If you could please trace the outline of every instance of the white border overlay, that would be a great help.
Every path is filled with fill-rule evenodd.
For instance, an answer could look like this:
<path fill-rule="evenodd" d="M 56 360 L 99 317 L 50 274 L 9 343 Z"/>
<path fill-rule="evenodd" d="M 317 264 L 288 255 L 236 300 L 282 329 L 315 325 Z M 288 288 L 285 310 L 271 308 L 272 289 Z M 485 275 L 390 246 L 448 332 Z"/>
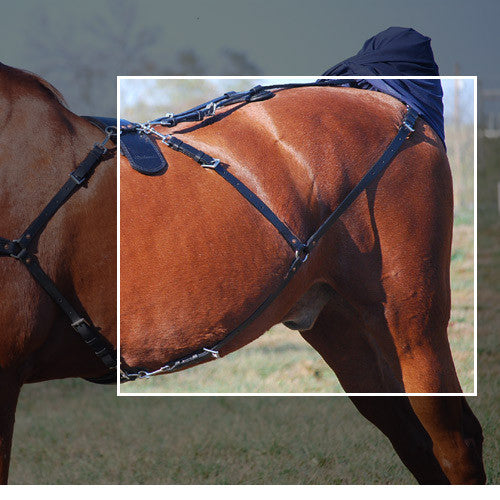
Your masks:
<path fill-rule="evenodd" d="M 248 75 L 246 76 L 117 76 L 117 105 L 118 121 L 120 117 L 120 102 L 121 98 L 120 85 L 121 80 L 262 80 L 299 81 L 303 80 L 314 81 L 319 78 L 340 80 L 341 79 L 398 79 L 402 80 L 409 79 L 414 80 L 418 79 L 463 80 L 468 79 L 474 81 L 474 281 L 474 393 L 469 393 L 346 393 L 221 393 L 166 393 L 120 392 L 121 385 L 118 370 L 117 377 L 117 396 L 170 396 L 174 397 L 181 396 L 249 396 L 266 397 L 277 396 L 316 396 L 320 397 L 337 396 L 471 396 L 477 396 L 477 125 L 477 76 L 348 76 L 262 76 Z M 118 153 L 117 203 L 117 317 L 118 367 L 120 359 L 120 228 L 120 155 Z M 118 134 L 117 150 L 120 151 L 120 134 Z"/>

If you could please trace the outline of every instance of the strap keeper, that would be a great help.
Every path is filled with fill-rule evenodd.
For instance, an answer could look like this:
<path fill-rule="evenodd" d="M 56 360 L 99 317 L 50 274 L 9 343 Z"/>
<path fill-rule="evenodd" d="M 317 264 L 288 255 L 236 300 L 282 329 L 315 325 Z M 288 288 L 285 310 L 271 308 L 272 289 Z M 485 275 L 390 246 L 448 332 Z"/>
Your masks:
<path fill-rule="evenodd" d="M 70 177 L 77 185 L 81 185 L 86 181 L 86 177 L 81 177 L 83 178 L 77 177 L 73 171 L 70 175 Z"/>

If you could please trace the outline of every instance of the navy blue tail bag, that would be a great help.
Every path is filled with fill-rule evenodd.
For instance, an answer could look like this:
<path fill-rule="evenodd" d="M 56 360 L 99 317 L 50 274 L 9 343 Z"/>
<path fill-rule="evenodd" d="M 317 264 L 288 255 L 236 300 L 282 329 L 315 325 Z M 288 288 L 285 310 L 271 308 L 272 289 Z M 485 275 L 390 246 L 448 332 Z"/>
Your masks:
<path fill-rule="evenodd" d="M 439 70 L 432 51 L 429 38 L 410 28 L 391 27 L 366 41 L 360 51 L 354 56 L 349 58 L 329 69 L 322 76 L 439 76 Z M 440 79 L 397 80 L 389 79 L 357 79 L 354 86 L 366 89 L 380 91 L 395 97 L 418 111 L 421 116 L 436 132 L 444 143 L 443 94 Z M 336 82 L 336 85 L 352 86 L 352 83 Z"/>

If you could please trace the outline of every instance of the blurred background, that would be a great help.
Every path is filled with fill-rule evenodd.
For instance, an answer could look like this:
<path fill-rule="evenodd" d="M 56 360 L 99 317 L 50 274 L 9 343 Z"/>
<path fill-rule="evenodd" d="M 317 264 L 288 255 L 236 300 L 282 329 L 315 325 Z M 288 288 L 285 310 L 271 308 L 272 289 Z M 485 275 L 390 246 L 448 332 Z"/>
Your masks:
<path fill-rule="evenodd" d="M 278 324 L 268 333 L 245 348 L 218 361 L 166 376 L 139 381 L 121 386 L 122 393 L 282 393 L 322 393 L 343 392 L 335 375 L 317 353 L 298 334 Z M 452 312 L 449 333 L 450 342 L 463 392 L 474 393 L 474 79 L 442 79 L 444 98 L 445 124 L 448 152 L 454 182 L 455 214 L 452 256 Z M 230 91 L 245 91 L 256 85 L 315 81 L 311 78 L 272 79 L 120 79 L 120 116 L 132 121 L 142 122 L 165 116 L 168 112 L 179 113 Z"/>
<path fill-rule="evenodd" d="M 479 396 L 468 400 L 483 425 L 486 467 L 489 483 L 499 483 L 500 437 L 498 422 L 500 395 L 500 349 L 498 331 L 500 316 L 500 253 L 497 184 L 500 180 L 499 98 L 500 70 L 498 63 L 500 4 L 497 0 L 422 0 L 413 3 L 394 0 L 354 0 L 349 2 L 332 0 L 255 0 L 251 2 L 185 0 L 181 3 L 168 0 L 88 0 L 84 2 L 21 0 L 3 3 L 0 19 L 0 62 L 38 73 L 62 91 L 71 109 L 80 114 L 113 115 L 116 111 L 116 75 L 311 75 L 320 73 L 359 50 L 365 40 L 389 26 L 410 26 L 431 37 L 434 52 L 442 75 L 478 75 L 480 126 L 478 183 L 478 354 Z M 227 484 L 415 484 L 384 436 L 359 415 L 347 398 L 233 398 L 223 397 L 117 398 L 115 387 L 99 387 L 80 380 L 63 380 L 24 387 L 17 412 L 10 482 L 29 484 Z"/>
<path fill-rule="evenodd" d="M 378 0 L 376 10 L 365 0 L 353 0 L 348 3 L 328 0 L 311 0 L 310 4 L 297 0 L 255 0 L 251 2 L 185 0 L 181 3 L 161 0 L 90 0 L 78 4 L 61 0 L 46 0 L 42 5 L 36 0 L 23 0 L 3 6 L 1 21 L 0 62 L 33 71 L 46 78 L 63 93 L 71 109 L 78 113 L 108 115 L 116 112 L 116 75 L 270 75 L 319 75 L 336 63 L 356 53 L 366 39 L 391 26 L 409 26 L 432 38 L 432 47 L 442 75 L 480 75 L 479 86 L 485 102 L 480 115 L 486 127 L 497 129 L 500 125 L 500 69 L 497 63 L 499 3 L 494 0 L 480 0 L 474 3 L 463 0 L 422 1 L 402 4 L 396 0 Z"/>

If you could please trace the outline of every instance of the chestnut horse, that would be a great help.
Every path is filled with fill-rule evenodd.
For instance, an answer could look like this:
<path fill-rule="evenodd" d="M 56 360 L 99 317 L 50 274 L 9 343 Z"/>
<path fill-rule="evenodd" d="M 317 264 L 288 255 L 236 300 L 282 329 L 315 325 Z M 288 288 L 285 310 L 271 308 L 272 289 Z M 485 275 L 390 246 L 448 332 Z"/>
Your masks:
<path fill-rule="evenodd" d="M 246 345 L 280 322 L 300 332 L 335 372 L 347 392 L 461 393 L 447 338 L 447 328 L 450 312 L 450 259 L 453 212 L 452 180 L 443 142 L 422 119 L 381 178 L 372 183 L 322 239 L 290 283 L 265 312 L 221 349 L 222 356 Z M 121 320 L 120 353 L 126 365 L 155 371 L 168 362 L 215 344 L 246 319 L 285 278 L 294 254 L 275 228 L 231 185 L 214 172 L 158 142 L 169 166 L 163 175 L 147 177 L 132 169 L 124 157 L 121 164 L 121 253 Z M 218 110 L 214 117 L 200 124 L 179 125 L 167 130 L 186 143 L 218 159 L 304 241 L 318 228 L 385 150 L 399 129 L 405 112 L 404 104 L 382 93 L 346 88 L 308 88 L 279 91 L 273 99 Z M 482 434 L 480 425 L 463 397 L 412 396 L 408 397 L 352 397 L 356 407 L 388 436 L 401 459 L 420 483 L 481 483 L 485 481 L 481 450 Z"/>
<path fill-rule="evenodd" d="M 102 143 L 104 135 L 97 127 L 67 109 L 60 94 L 45 81 L 32 74 L 0 64 L 0 213 L 0 237 L 16 239 L 36 217 L 67 180 L 68 176 L 87 155 L 95 143 Z M 107 369 L 70 326 L 70 321 L 20 262 L 8 257 L 0 258 L 0 482 L 5 483 L 7 478 L 16 403 L 21 386 L 25 383 L 68 377 L 101 377 Z M 75 308 L 92 319 L 109 341 L 116 346 L 116 157 L 111 155 L 95 169 L 87 188 L 79 189 L 52 218 L 37 243 L 40 265 Z"/>

